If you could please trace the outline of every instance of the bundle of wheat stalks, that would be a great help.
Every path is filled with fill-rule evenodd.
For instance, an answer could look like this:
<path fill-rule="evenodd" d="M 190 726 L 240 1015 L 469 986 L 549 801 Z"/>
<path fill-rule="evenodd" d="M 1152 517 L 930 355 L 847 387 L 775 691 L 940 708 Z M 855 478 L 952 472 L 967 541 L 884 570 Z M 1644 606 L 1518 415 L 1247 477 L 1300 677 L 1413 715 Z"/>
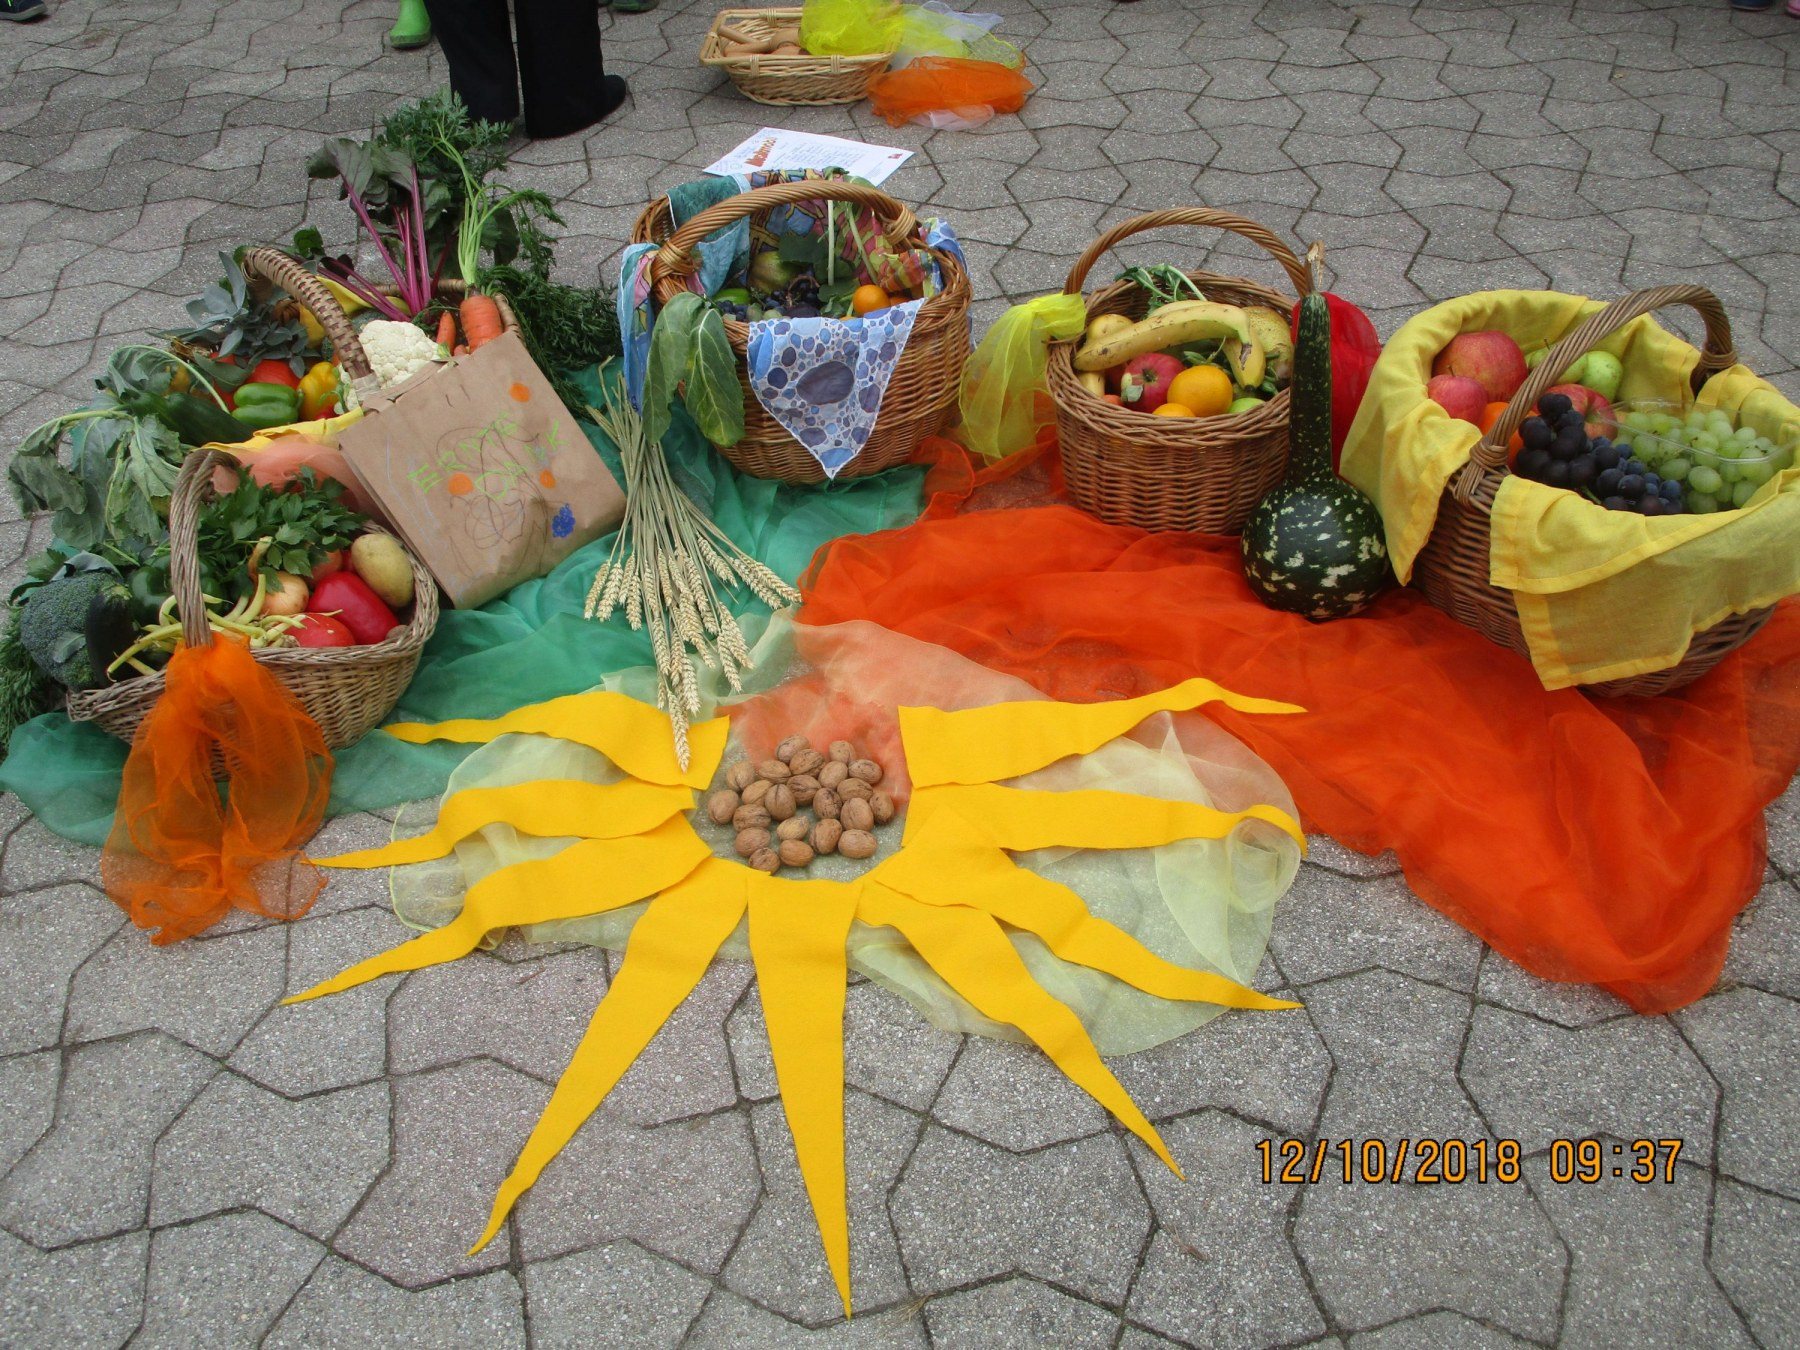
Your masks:
<path fill-rule="evenodd" d="M 625 474 L 626 513 L 609 560 L 598 570 L 586 600 L 586 616 L 603 622 L 621 606 L 633 630 L 648 626 L 658 673 L 658 705 L 669 715 L 678 761 L 685 770 L 689 763 L 688 721 L 700 713 L 699 679 L 694 660 L 723 673 L 732 692 L 742 690 L 741 673 L 752 668 L 751 653 L 731 612 L 721 600 L 715 582 L 735 591 L 741 584 L 774 609 L 799 602 L 800 594 L 769 568 L 741 551 L 674 483 L 661 444 L 648 442 L 640 415 L 625 401 L 587 410 L 619 449 Z"/>

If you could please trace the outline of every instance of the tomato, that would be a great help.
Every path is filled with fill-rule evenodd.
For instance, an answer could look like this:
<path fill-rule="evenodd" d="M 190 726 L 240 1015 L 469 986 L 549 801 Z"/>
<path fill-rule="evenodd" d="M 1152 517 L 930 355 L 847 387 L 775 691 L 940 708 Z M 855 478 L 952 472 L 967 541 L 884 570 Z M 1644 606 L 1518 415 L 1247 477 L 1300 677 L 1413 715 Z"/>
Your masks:
<path fill-rule="evenodd" d="M 277 384 L 297 390 L 300 384 L 300 378 L 295 374 L 287 361 L 275 359 L 265 359 L 255 366 L 245 383 L 258 383 Z"/>
<path fill-rule="evenodd" d="M 344 570 L 349 564 L 349 549 L 344 549 L 326 554 L 322 560 L 313 567 L 312 578 L 315 585 L 323 578 Z"/>
<path fill-rule="evenodd" d="M 337 618 L 321 614 L 305 614 L 301 621 L 289 629 L 301 647 L 312 648 L 343 647 L 358 645 L 355 637 L 350 628 Z"/>
<path fill-rule="evenodd" d="M 380 643 L 400 622 L 393 612 L 362 579 L 350 571 L 340 571 L 318 580 L 308 606 L 309 612 L 334 616 L 344 624 L 361 644 Z"/>

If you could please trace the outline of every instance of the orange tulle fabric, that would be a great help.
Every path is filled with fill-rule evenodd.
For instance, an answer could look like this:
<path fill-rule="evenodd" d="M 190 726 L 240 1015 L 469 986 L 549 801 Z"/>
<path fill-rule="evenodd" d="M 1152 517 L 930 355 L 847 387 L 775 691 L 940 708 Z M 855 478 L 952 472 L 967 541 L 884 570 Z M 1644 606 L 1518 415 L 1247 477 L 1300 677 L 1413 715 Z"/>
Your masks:
<path fill-rule="evenodd" d="M 115 821 L 100 862 L 107 893 L 160 946 L 208 929 L 235 907 L 282 919 L 298 918 L 312 903 L 324 881 L 298 851 L 320 826 L 329 793 L 332 761 L 316 725 L 291 693 L 256 662 L 243 641 L 217 639 L 204 647 L 179 649 L 167 665 L 164 691 L 139 729 L 125 766 Z M 225 768 L 223 784 L 215 780 L 214 750 Z"/>
<path fill-rule="evenodd" d="M 1019 70 L 997 62 L 966 58 L 929 56 L 916 58 L 900 69 L 876 77 L 869 85 L 870 109 L 896 127 L 918 116 L 936 112 L 963 113 L 989 107 L 996 114 L 1019 112 L 1034 86 Z"/>
<path fill-rule="evenodd" d="M 1246 694 L 1301 704 L 1306 715 L 1261 719 L 1207 709 L 1284 777 L 1308 826 L 1366 855 L 1392 848 L 1419 896 L 1522 966 L 1547 979 L 1600 984 L 1645 1013 L 1680 1007 L 1711 989 L 1724 959 L 1732 920 L 1759 888 L 1766 864 L 1763 812 L 1800 766 L 1800 606 L 1785 602 L 1759 635 L 1688 690 L 1654 699 L 1600 699 L 1541 688 L 1528 662 L 1449 619 L 1410 590 L 1391 590 L 1366 616 L 1320 625 L 1262 607 L 1243 583 L 1236 539 L 1146 533 L 1108 525 L 1064 505 L 986 512 L 975 507 L 1049 498 L 1048 444 L 978 473 L 948 443 L 936 443 L 926 518 L 906 529 L 840 540 L 822 550 L 806 580 L 802 621 L 823 624 L 865 618 L 1024 678 L 1058 700 L 1116 699 L 1154 691 L 1199 673 Z"/>

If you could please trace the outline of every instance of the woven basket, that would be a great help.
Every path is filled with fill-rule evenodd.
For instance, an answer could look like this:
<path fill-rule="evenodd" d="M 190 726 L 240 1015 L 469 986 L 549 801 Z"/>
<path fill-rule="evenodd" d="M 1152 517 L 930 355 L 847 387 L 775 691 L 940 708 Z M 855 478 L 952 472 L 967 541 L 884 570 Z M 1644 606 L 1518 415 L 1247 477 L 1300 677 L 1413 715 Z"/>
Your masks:
<path fill-rule="evenodd" d="M 797 34 L 802 13 L 800 8 L 774 9 L 733 9 L 720 12 L 702 42 L 700 63 L 723 71 L 744 96 L 762 103 L 776 105 L 832 105 L 858 102 L 867 96 L 869 83 L 887 68 L 893 53 L 858 56 L 829 55 L 726 54 L 726 39 L 759 42 L 780 32 Z"/>
<path fill-rule="evenodd" d="M 1283 477 L 1288 453 L 1289 393 L 1284 389 L 1254 412 L 1200 419 L 1165 418 L 1106 403 L 1080 385 L 1073 363 L 1078 341 L 1053 343 L 1048 360 L 1048 388 L 1056 407 L 1061 462 L 1069 494 L 1077 505 L 1106 521 L 1150 530 L 1237 534 L 1252 509 Z M 1101 256 L 1138 232 L 1173 226 L 1202 226 L 1238 234 L 1263 248 L 1281 265 L 1301 297 L 1314 289 L 1308 267 L 1270 231 L 1250 221 L 1207 208 L 1175 208 L 1139 216 L 1107 231 L 1082 254 L 1067 277 L 1065 293 L 1078 294 Z M 1197 271 L 1187 273 L 1208 298 L 1241 306 L 1263 305 L 1288 318 L 1295 302 L 1248 279 Z M 1117 313 L 1137 319 L 1145 315 L 1149 296 L 1135 283 L 1121 280 L 1094 293 L 1088 300 L 1088 318 Z"/>
<path fill-rule="evenodd" d="M 1442 495 L 1432 534 L 1415 561 L 1412 581 L 1432 604 L 1494 642 L 1529 657 L 1512 591 L 1490 584 L 1492 513 L 1497 489 L 1507 475 L 1507 443 L 1541 398 L 1587 350 L 1632 320 L 1675 303 L 1694 308 L 1705 324 L 1705 344 L 1691 379 L 1696 392 L 1709 376 L 1737 364 L 1728 318 L 1719 300 L 1707 289 L 1694 285 L 1673 285 L 1636 292 L 1595 313 L 1556 344 L 1530 374 Z M 1762 609 L 1730 617 L 1694 636 L 1681 662 L 1666 669 L 1581 687 L 1590 694 L 1648 696 L 1680 689 L 1706 673 L 1728 653 L 1752 637 L 1773 611 Z"/>
<path fill-rule="evenodd" d="M 922 440 L 945 429 L 956 416 L 960 379 L 970 351 L 969 330 L 970 284 L 963 266 L 942 250 L 931 250 L 942 271 L 943 289 L 923 303 L 882 398 L 875 427 L 862 451 L 838 472 L 838 479 L 866 476 L 908 462 Z M 752 189 L 704 210 L 674 230 L 666 197 L 652 204 L 639 219 L 633 241 L 661 244 L 649 271 L 658 305 L 665 304 L 682 291 L 699 266 L 693 250 L 709 234 L 741 218 L 763 216 L 776 207 L 803 202 L 842 201 L 870 209 L 887 225 L 887 245 L 896 251 L 924 247 L 918 223 L 908 208 L 877 189 L 839 180 L 807 180 Z M 738 362 L 739 379 L 744 389 L 746 433 L 736 444 L 719 450 L 737 469 L 751 476 L 797 483 L 825 482 L 824 467 L 765 410 L 749 385 L 745 358 L 750 326 L 727 317 L 723 324 Z"/>

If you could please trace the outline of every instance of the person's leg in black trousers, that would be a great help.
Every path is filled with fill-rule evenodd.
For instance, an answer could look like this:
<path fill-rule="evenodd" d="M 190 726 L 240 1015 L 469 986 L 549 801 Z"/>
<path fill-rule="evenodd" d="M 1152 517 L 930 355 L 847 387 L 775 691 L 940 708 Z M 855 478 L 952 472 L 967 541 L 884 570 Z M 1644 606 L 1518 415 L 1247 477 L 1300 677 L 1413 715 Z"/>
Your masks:
<path fill-rule="evenodd" d="M 507 122 L 519 117 L 521 83 L 527 134 L 535 139 L 566 135 L 592 125 L 619 107 L 626 94 L 625 81 L 603 73 L 596 0 L 514 0 L 511 25 L 506 0 L 427 0 L 433 27 L 449 64 L 452 86 L 477 119 Z M 518 51 L 515 65 L 512 34 L 516 26 Z"/>
<path fill-rule="evenodd" d="M 475 119 L 503 123 L 515 121 L 520 112 L 517 72 L 506 0 L 426 0 L 432 26 L 449 65 L 452 87 Z"/>

